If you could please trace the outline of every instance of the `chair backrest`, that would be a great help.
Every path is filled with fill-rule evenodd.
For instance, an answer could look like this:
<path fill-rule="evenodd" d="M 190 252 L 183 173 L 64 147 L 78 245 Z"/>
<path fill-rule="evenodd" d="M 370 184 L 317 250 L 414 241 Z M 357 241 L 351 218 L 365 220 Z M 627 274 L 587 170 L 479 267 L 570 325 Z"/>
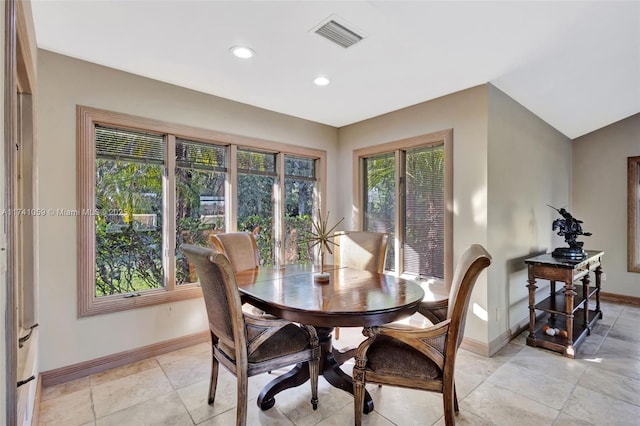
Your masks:
<path fill-rule="evenodd" d="M 345 266 L 363 270 L 382 273 L 384 269 L 388 236 L 389 235 L 385 233 L 360 231 L 349 231 L 345 232 L 336 232 L 334 240 L 336 244 L 334 254 L 334 260 L 336 265 Z"/>
<path fill-rule="evenodd" d="M 195 267 L 201 285 L 211 333 L 229 347 L 246 348 L 245 326 L 242 310 L 242 305 L 233 270 L 229 261 L 225 255 L 209 248 L 202 247 L 186 244 L 181 244 L 180 249 Z"/>
<path fill-rule="evenodd" d="M 478 244 L 473 244 L 464 252 L 456 267 L 453 278 L 449 296 L 447 318 L 451 320 L 451 323 L 449 332 L 450 342 L 455 342 L 456 348 L 460 345 L 463 337 L 469 303 L 471 294 L 477 279 L 480 273 L 491 264 L 491 256 L 484 247 Z M 454 349 L 448 347 L 447 351 Z"/>
<path fill-rule="evenodd" d="M 230 233 L 215 234 L 211 236 L 211 241 L 216 249 L 227 256 L 230 262 L 234 272 L 238 272 L 246 270 L 259 268 L 259 251 L 256 242 L 255 237 L 252 233 L 244 232 L 234 232 Z"/>

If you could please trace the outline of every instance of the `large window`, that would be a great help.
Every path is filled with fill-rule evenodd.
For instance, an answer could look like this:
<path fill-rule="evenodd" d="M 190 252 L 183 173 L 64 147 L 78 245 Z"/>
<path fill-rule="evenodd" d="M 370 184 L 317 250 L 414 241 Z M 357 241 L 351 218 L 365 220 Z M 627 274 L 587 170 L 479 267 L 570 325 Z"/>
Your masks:
<path fill-rule="evenodd" d="M 356 202 L 361 212 L 361 228 L 366 231 L 385 232 L 390 235 L 385 269 L 400 274 L 444 280 L 450 276 L 451 270 L 452 213 L 451 162 L 451 132 L 447 131 L 356 150 L 354 155 L 357 187 L 355 192 Z"/>
<path fill-rule="evenodd" d="M 70 213 L 78 216 L 79 248 L 78 271 L 79 316 L 92 315 L 201 296 L 194 269 L 178 249 L 182 243 L 209 245 L 211 234 L 229 231 L 251 231 L 257 233 L 262 264 L 311 262 L 305 238 L 314 210 L 318 208 L 321 178 L 317 172 L 324 167 L 325 152 L 221 134 L 78 106 L 78 209 Z"/>

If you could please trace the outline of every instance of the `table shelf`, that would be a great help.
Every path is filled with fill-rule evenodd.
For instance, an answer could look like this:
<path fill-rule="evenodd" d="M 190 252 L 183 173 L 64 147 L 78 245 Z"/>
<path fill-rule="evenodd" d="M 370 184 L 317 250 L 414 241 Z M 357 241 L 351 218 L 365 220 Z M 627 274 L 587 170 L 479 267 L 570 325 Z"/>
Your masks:
<path fill-rule="evenodd" d="M 568 345 L 568 341 L 567 337 L 558 335 L 550 336 L 543 329 L 545 325 L 555 328 L 563 329 L 565 327 L 564 318 L 559 317 L 553 318 L 548 313 L 537 321 L 533 334 L 527 338 L 527 344 L 530 346 L 542 347 L 559 352 L 564 352 Z M 573 338 L 572 346 L 576 347 L 590 334 L 590 330 L 602 316 L 600 311 L 590 309 L 588 313 L 588 322 L 586 328 L 582 320 L 584 313 L 583 309 L 578 309 L 575 312 L 572 334 Z"/>
<path fill-rule="evenodd" d="M 558 314 L 566 314 L 567 312 L 565 290 L 564 286 L 556 291 L 553 296 L 547 298 L 535 305 L 536 309 L 546 312 Z M 582 307 L 586 299 L 583 295 L 583 285 L 576 285 L 575 288 L 574 304 L 573 313 Z M 589 285 L 587 298 L 591 298 L 596 292 L 597 288 Z"/>

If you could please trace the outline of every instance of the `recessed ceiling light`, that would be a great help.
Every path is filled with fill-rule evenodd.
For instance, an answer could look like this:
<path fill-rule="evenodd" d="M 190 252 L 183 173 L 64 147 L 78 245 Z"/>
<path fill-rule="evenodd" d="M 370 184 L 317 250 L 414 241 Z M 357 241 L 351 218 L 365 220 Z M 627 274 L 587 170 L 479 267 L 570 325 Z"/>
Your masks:
<path fill-rule="evenodd" d="M 330 81 L 327 77 L 323 76 L 319 76 L 314 79 L 314 83 L 319 86 L 325 86 L 329 84 L 330 82 Z"/>
<path fill-rule="evenodd" d="M 253 50 L 247 47 L 241 46 L 235 46 L 230 49 L 230 50 L 233 55 L 239 58 L 243 59 L 247 59 L 253 57 L 255 53 Z"/>

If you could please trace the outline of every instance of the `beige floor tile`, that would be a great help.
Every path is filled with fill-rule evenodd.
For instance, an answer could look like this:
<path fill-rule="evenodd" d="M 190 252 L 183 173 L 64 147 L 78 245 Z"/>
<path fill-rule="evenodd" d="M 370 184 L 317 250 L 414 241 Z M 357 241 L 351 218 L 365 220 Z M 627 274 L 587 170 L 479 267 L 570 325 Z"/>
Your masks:
<path fill-rule="evenodd" d="M 595 356 L 585 357 L 580 360 L 588 367 L 599 368 L 628 377 L 640 380 L 640 360 L 636 359 L 627 358 L 619 356 L 614 356 L 600 357 L 596 355 Z"/>
<path fill-rule="evenodd" d="M 44 388 L 42 390 L 41 401 L 45 401 L 49 399 L 80 391 L 90 391 L 90 381 L 88 377 L 84 377 L 79 379 Z"/>
<path fill-rule="evenodd" d="M 55 425 L 68 426 L 77 426 L 92 422 L 95 418 L 89 389 L 85 389 L 74 392 L 68 393 L 57 397 L 54 397 L 40 403 L 39 422 L 39 426 L 51 426 Z"/>
<path fill-rule="evenodd" d="M 326 417 L 314 425 L 321 426 L 337 426 L 352 425 L 354 422 L 354 411 L 353 404 L 350 404 L 340 409 L 335 411 L 330 417 Z M 362 416 L 362 424 L 365 426 L 395 426 L 392 422 L 382 416 L 375 410 L 373 412 Z M 296 426 L 306 426 L 312 423 L 296 423 Z"/>
<path fill-rule="evenodd" d="M 455 376 L 455 381 L 456 391 L 459 401 L 465 397 L 482 383 L 486 379 L 480 375 L 475 374 L 469 370 L 464 371 L 456 371 Z"/>
<path fill-rule="evenodd" d="M 560 413 L 560 414 L 556 420 L 553 424 L 555 426 L 596 426 L 591 423 L 587 422 L 584 420 L 578 419 L 574 417 L 564 413 Z"/>
<path fill-rule="evenodd" d="M 174 388 L 178 389 L 209 378 L 211 373 L 211 361 L 212 357 L 210 352 L 199 352 L 191 353 L 178 357 L 173 357 L 171 361 L 165 362 L 161 362 L 162 369 L 166 374 Z M 221 365 L 220 370 L 225 369 Z"/>
<path fill-rule="evenodd" d="M 640 343 L 640 329 L 637 325 L 640 321 L 640 316 L 632 315 L 626 316 L 622 315 L 611 328 L 608 336 L 632 343 Z"/>
<path fill-rule="evenodd" d="M 187 357 L 190 357 L 202 353 L 211 353 L 211 346 L 208 342 L 206 343 L 202 343 L 188 347 L 165 354 L 156 357 L 157 361 L 162 365 Z"/>
<path fill-rule="evenodd" d="M 573 383 L 561 380 L 543 370 L 533 374 L 531 371 L 512 362 L 509 362 L 502 366 L 492 375 L 486 380 L 488 382 L 554 408 L 560 410 L 575 387 Z"/>
<path fill-rule="evenodd" d="M 274 407 L 266 411 L 262 411 L 257 406 L 255 398 L 254 400 L 249 400 L 247 412 L 247 425 L 278 426 L 295 426 L 284 414 Z M 236 420 L 236 410 L 235 407 L 229 410 L 203 422 L 197 424 L 200 426 L 225 426 L 234 425 Z"/>
<path fill-rule="evenodd" d="M 511 359 L 510 363 L 530 370 L 532 374 L 537 375 L 543 373 L 554 378 L 574 384 L 578 382 L 580 378 L 584 373 L 586 366 L 581 362 L 565 357 L 558 353 L 541 348 L 535 348 L 526 346 Z"/>
<path fill-rule="evenodd" d="M 160 368 L 153 368 L 133 375 L 107 382 L 103 384 L 93 387 L 93 397 L 95 408 L 96 418 L 100 418 L 110 414 L 173 391 L 170 383 Z"/>
<path fill-rule="evenodd" d="M 551 425 L 559 414 L 558 410 L 492 384 L 485 382 L 460 402 L 461 408 L 474 414 L 489 422 L 499 426 L 511 426 L 515 425 L 522 426 L 536 426 Z"/>
<path fill-rule="evenodd" d="M 193 422 L 190 417 L 180 399 L 175 392 L 171 392 L 122 410 L 96 420 L 96 426 L 192 426 Z"/>
<path fill-rule="evenodd" d="M 156 368 L 160 365 L 154 357 L 149 359 L 143 360 L 112 369 L 107 370 L 103 372 L 95 374 L 89 377 L 92 386 L 98 385 L 144 371 L 148 370 L 152 368 Z"/>
<path fill-rule="evenodd" d="M 578 385 L 588 389 L 595 389 L 599 392 L 617 399 L 631 403 L 640 406 L 640 380 L 628 377 L 606 370 L 595 367 L 590 367 L 585 372 Z"/>
<path fill-rule="evenodd" d="M 334 415 L 336 411 L 354 401 L 352 395 L 330 385 L 324 378 L 320 377 L 318 388 L 318 407 L 315 411 L 310 402 L 311 391 L 308 382 L 298 387 L 288 389 L 275 396 L 276 402 L 275 407 L 286 415 L 291 421 L 297 425 L 313 425 L 326 418 Z"/>
<path fill-rule="evenodd" d="M 637 425 L 640 418 L 640 407 L 610 397 L 601 393 L 585 388 L 581 386 L 577 386 L 563 409 L 563 413 L 584 421 L 597 425 L 618 426 L 624 426 Z"/>
<path fill-rule="evenodd" d="M 614 337 L 608 336 L 600 347 L 595 355 L 603 358 L 620 356 L 620 354 L 624 354 L 625 357 L 640 360 L 640 343 L 622 340 Z"/>
<path fill-rule="evenodd" d="M 598 324 L 602 324 L 606 325 L 611 326 L 617 321 L 624 308 L 614 307 L 616 305 L 609 305 L 601 304 L 602 318 L 598 322 Z"/>
<path fill-rule="evenodd" d="M 494 357 L 490 358 L 482 356 L 466 350 L 459 350 L 456 359 L 456 375 L 458 376 L 464 374 L 473 374 L 485 379 L 495 372 L 504 362 L 511 358 L 504 358 Z"/>
<path fill-rule="evenodd" d="M 221 374 L 218 379 L 218 382 L 214 404 L 209 406 L 208 402 L 209 380 L 204 380 L 182 388 L 178 389 L 177 393 L 196 424 L 204 421 L 232 409 L 235 413 L 237 393 L 235 377 L 230 374 Z"/>
<path fill-rule="evenodd" d="M 415 425 L 434 424 L 443 414 L 443 404 L 442 395 L 438 393 L 387 386 L 368 388 L 374 401 L 374 410 L 383 417 L 398 425 Z"/>
<path fill-rule="evenodd" d="M 492 423 L 470 412 L 462 410 L 456 415 L 455 421 L 457 426 L 492 426 Z M 446 426 L 444 416 L 439 419 L 439 421 L 434 424 L 434 426 Z"/>

